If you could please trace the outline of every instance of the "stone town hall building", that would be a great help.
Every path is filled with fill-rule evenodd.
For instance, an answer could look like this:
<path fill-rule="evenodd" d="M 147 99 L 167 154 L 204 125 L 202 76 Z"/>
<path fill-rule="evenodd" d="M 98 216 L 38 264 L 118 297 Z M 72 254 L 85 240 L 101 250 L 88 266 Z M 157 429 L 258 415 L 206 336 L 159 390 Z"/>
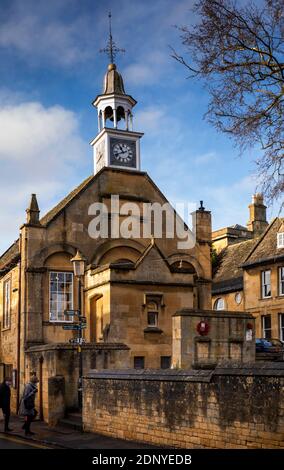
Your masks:
<path fill-rule="evenodd" d="M 98 95 L 93 103 L 97 109 L 99 133 L 91 143 L 94 149 L 95 171 L 54 208 L 41 218 L 35 194 L 26 212 L 26 222 L 20 227 L 18 240 L 0 257 L 0 372 L 14 376 L 13 407 L 15 411 L 24 384 L 32 371 L 36 371 L 40 379 L 38 395 L 40 415 L 48 420 L 50 410 L 56 401 L 56 387 L 64 387 L 57 377 L 64 377 L 65 407 L 77 407 L 78 362 L 77 347 L 70 342 L 77 332 L 62 328 L 72 320 L 64 314 L 65 310 L 78 308 L 78 281 L 74 276 L 71 260 L 79 249 L 86 259 L 82 299 L 87 326 L 84 332 L 84 371 L 94 368 L 170 368 L 172 349 L 172 314 L 184 308 L 211 309 L 211 264 L 210 260 L 211 214 L 202 207 L 194 213 L 196 243 L 191 249 L 178 247 L 177 238 L 166 238 L 164 230 L 161 238 L 146 237 L 116 238 L 94 238 L 89 235 L 88 227 L 95 215 L 89 213 L 91 205 L 96 202 L 104 203 L 110 209 L 111 195 L 119 195 L 120 204 L 134 202 L 140 207 L 145 203 L 166 203 L 166 198 L 146 172 L 141 170 L 140 155 L 140 139 L 144 134 L 133 130 L 133 108 L 137 102 L 125 92 L 123 80 L 112 62 L 106 72 L 102 94 Z M 120 215 L 118 221 L 122 222 L 127 215 Z M 139 224 L 144 224 L 141 216 Z"/>

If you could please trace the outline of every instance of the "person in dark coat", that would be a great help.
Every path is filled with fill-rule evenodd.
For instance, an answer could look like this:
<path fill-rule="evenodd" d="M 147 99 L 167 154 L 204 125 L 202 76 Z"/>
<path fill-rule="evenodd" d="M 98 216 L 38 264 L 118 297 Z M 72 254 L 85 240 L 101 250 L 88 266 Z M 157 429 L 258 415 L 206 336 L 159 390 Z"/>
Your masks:
<path fill-rule="evenodd" d="M 0 386 L 0 408 L 2 408 L 2 410 L 4 417 L 4 432 L 8 432 L 13 430 L 9 428 L 10 412 L 11 391 L 10 386 L 11 388 L 11 379 L 7 377 L 3 381 Z"/>
<path fill-rule="evenodd" d="M 19 409 L 19 414 L 25 417 L 25 422 L 22 428 L 25 430 L 25 435 L 28 436 L 35 434 L 35 433 L 31 431 L 30 427 L 32 422 L 35 418 L 37 414 L 37 410 L 35 408 L 35 401 L 36 393 L 38 392 L 37 385 L 39 381 L 36 375 L 34 373 L 31 377 L 30 382 L 26 384 L 21 401 Z"/>

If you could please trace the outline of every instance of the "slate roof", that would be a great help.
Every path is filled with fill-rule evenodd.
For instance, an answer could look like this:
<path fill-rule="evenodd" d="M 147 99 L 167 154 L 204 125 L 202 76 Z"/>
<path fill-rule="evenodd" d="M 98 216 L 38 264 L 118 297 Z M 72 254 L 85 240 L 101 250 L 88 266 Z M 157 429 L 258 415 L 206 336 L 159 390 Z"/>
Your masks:
<path fill-rule="evenodd" d="M 276 217 L 269 225 L 263 234 L 259 238 L 236 243 L 225 248 L 218 256 L 215 268 L 213 268 L 213 279 L 212 292 L 214 295 L 238 290 L 243 289 L 243 268 L 255 266 L 255 265 L 269 263 L 284 259 L 284 248 L 277 248 L 277 233 L 284 230 L 284 218 Z"/>
<path fill-rule="evenodd" d="M 73 190 L 62 200 L 52 209 L 45 215 L 40 219 L 41 225 L 45 226 L 49 224 L 76 196 L 80 194 L 82 190 L 86 188 L 88 185 L 96 176 L 92 175 L 87 178 L 78 186 Z M 0 270 L 11 265 L 18 260 L 20 256 L 19 243 L 19 238 L 11 246 L 0 258 Z"/>
<path fill-rule="evenodd" d="M 217 262 L 213 270 L 213 279 L 212 292 L 213 294 L 222 293 L 243 289 L 243 274 L 242 265 L 257 242 L 257 239 L 252 239 L 230 245 L 221 251 L 217 258 Z"/>
<path fill-rule="evenodd" d="M 94 175 L 92 175 L 87 178 L 79 185 L 73 190 L 62 200 L 52 209 L 45 215 L 40 219 L 41 226 L 47 226 L 55 217 L 59 215 L 61 211 L 67 207 L 75 198 L 95 180 L 102 171 L 109 170 L 110 168 L 105 167 Z M 20 259 L 19 240 L 18 238 L 11 246 L 7 251 L 0 256 L 0 276 L 1 274 L 1 270 L 8 269 L 13 265 L 14 261 Z M 147 177 L 153 186 L 154 186 L 164 199 L 166 203 L 168 201 L 163 194 L 146 172 L 139 171 L 139 174 Z M 111 169 L 113 171 L 119 172 L 123 172 L 125 170 L 117 169 Z"/>
<path fill-rule="evenodd" d="M 250 252 L 244 261 L 244 266 L 250 266 L 260 264 L 264 264 L 267 262 L 273 262 L 284 258 L 284 248 L 277 248 L 277 234 L 280 230 L 284 232 L 284 218 L 276 217 L 271 223 L 263 234 L 259 239 L 253 250 Z"/>

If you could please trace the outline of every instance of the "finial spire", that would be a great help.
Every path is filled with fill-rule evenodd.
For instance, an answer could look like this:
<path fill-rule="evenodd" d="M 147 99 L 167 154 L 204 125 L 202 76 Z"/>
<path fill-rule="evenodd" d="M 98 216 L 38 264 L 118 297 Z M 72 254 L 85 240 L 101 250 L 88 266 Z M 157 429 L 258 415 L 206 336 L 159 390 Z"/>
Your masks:
<path fill-rule="evenodd" d="M 40 224 L 39 219 L 39 215 L 40 213 L 37 200 L 36 194 L 32 194 L 31 197 L 29 206 L 26 210 L 27 216 L 27 223 L 30 224 L 34 225 L 38 225 Z"/>
<path fill-rule="evenodd" d="M 118 52 L 125 52 L 125 49 L 122 49 L 118 48 L 113 40 L 112 33 L 112 24 L 111 20 L 112 16 L 110 11 L 108 15 L 109 19 L 109 39 L 106 48 L 100 50 L 100 52 L 106 53 L 108 56 L 110 60 L 110 63 L 114 63 L 114 60 Z"/>

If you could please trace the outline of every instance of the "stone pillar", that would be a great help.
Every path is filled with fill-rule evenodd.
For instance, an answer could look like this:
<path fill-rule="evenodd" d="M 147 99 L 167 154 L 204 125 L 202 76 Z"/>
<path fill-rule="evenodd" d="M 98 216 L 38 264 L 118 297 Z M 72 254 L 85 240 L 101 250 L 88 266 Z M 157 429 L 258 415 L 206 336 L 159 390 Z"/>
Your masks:
<path fill-rule="evenodd" d="M 114 107 L 113 112 L 114 124 L 114 128 L 117 128 L 117 111 Z"/>
<path fill-rule="evenodd" d="M 105 109 L 102 113 L 102 128 L 105 128 Z"/>

